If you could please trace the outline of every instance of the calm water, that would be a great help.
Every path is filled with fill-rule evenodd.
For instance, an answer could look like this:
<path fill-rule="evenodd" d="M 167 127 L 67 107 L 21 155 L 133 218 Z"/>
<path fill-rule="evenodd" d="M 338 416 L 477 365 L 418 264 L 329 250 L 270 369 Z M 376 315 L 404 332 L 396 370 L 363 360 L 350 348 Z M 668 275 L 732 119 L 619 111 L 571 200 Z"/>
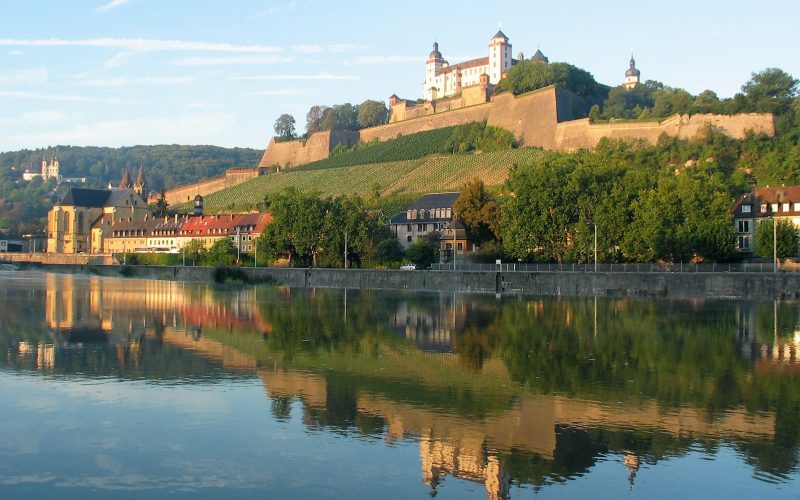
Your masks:
<path fill-rule="evenodd" d="M 783 498 L 800 496 L 800 304 L 793 302 L 705 302 L 533 297 L 517 299 L 459 295 L 250 287 L 234 289 L 171 282 L 0 272 L 0 402 L 0 498 L 430 498 L 684 498 Z"/>

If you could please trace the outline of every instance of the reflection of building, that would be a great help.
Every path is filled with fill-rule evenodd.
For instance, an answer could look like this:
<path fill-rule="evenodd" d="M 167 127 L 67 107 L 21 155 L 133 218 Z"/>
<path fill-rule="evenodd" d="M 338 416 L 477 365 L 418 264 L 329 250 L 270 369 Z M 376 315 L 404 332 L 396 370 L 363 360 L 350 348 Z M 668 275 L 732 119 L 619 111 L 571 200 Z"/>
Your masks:
<path fill-rule="evenodd" d="M 429 304 L 416 304 L 412 301 L 407 300 L 399 302 L 396 310 L 391 319 L 391 326 L 403 332 L 404 336 L 422 350 L 429 351 L 452 352 L 452 332 L 463 329 L 467 313 L 467 305 L 465 301 L 459 301 L 447 294 L 441 294 L 438 299 Z"/>

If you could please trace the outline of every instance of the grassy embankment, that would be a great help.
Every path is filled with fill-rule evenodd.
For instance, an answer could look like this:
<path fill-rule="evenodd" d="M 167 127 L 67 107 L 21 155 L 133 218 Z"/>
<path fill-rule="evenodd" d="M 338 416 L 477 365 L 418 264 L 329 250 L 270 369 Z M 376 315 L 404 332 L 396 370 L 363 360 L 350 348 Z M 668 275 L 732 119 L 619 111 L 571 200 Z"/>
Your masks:
<path fill-rule="evenodd" d="M 391 141 L 362 145 L 355 149 L 341 152 L 327 159 L 256 178 L 242 184 L 208 195 L 205 199 L 205 211 L 210 214 L 235 210 L 256 209 L 266 196 L 293 187 L 303 191 L 317 191 L 324 195 L 357 194 L 365 198 L 372 198 L 379 193 L 376 204 L 388 217 L 401 211 L 418 196 L 425 193 L 459 190 L 468 180 L 479 178 L 488 186 L 498 186 L 504 183 L 513 165 L 526 162 L 546 153 L 536 148 L 509 149 L 487 153 L 451 154 L 442 153 L 451 139 L 450 135 L 437 130 L 399 138 Z"/>

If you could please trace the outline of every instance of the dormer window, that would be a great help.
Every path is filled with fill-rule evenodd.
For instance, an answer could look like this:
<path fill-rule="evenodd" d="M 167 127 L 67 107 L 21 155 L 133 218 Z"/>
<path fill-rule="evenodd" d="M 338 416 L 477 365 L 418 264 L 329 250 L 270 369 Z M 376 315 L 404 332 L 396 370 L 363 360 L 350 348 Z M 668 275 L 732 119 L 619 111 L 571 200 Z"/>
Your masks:
<path fill-rule="evenodd" d="M 749 204 L 743 204 L 741 207 L 741 212 L 744 213 L 750 213 L 752 208 L 753 207 Z"/>
<path fill-rule="evenodd" d="M 771 203 L 771 208 L 772 212 L 777 213 L 778 211 L 778 205 L 777 203 L 773 203 L 772 205 Z"/>
<path fill-rule="evenodd" d="M 782 210 L 783 212 L 787 212 L 790 211 L 790 203 L 783 203 L 782 206 Z"/>
<path fill-rule="evenodd" d="M 768 205 L 766 204 L 761 204 L 760 209 L 761 212 L 763 213 L 768 211 Z"/>

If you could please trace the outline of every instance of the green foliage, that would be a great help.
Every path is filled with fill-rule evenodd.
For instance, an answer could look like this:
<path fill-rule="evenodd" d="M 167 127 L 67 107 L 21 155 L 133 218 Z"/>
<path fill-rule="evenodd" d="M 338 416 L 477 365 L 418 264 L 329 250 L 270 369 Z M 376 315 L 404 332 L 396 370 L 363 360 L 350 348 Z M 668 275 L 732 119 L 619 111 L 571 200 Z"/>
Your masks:
<path fill-rule="evenodd" d="M 794 257 L 798 255 L 798 230 L 790 220 L 786 219 L 778 219 L 776 220 L 764 220 L 758 223 L 755 229 L 755 252 L 758 256 L 771 259 L 774 255 L 773 247 L 774 239 L 774 231 L 777 227 L 777 257 L 781 258 Z"/>
<path fill-rule="evenodd" d="M 270 211 L 274 219 L 258 239 L 259 261 L 274 262 L 279 259 L 286 259 L 289 265 L 304 265 L 328 267 L 342 267 L 344 263 L 345 236 L 347 240 L 348 258 L 352 266 L 359 266 L 363 260 L 373 259 L 375 245 L 387 236 L 388 229 L 382 222 L 380 214 L 368 210 L 359 196 L 321 198 L 318 193 L 305 194 L 291 188 L 271 197 Z"/>
<path fill-rule="evenodd" d="M 365 128 L 377 126 L 385 124 L 388 120 L 389 116 L 389 110 L 382 101 L 366 100 L 359 105 L 357 114 L 358 120 L 358 124 L 360 128 Z"/>
<path fill-rule="evenodd" d="M 400 244 L 395 236 L 381 241 L 377 244 L 375 253 L 377 261 L 382 264 L 387 264 L 397 262 L 402 260 L 404 253 Z"/>
<path fill-rule="evenodd" d="M 191 265 L 204 265 L 208 251 L 201 240 L 197 239 L 193 239 L 182 250 L 184 254 L 181 258 L 185 257 L 186 264 Z"/>
<path fill-rule="evenodd" d="M 296 138 L 295 125 L 295 121 L 294 117 L 288 114 L 281 114 L 276 120 L 274 124 L 274 130 L 277 137 L 282 140 L 290 140 Z"/>
<path fill-rule="evenodd" d="M 237 252 L 236 246 L 230 238 L 225 237 L 216 240 L 209 249 L 205 257 L 205 261 L 207 265 L 218 266 L 230 266 L 236 260 Z"/>
<path fill-rule="evenodd" d="M 494 90 L 498 93 L 507 91 L 517 95 L 551 85 L 568 90 L 581 97 L 585 98 L 590 102 L 602 100 L 607 92 L 607 88 L 597 83 L 594 78 L 589 72 L 569 64 L 556 62 L 545 64 L 529 60 L 520 62 L 509 69 L 505 77 L 496 86 Z"/>
<path fill-rule="evenodd" d="M 430 267 L 432 263 L 439 261 L 439 246 L 433 244 L 426 239 L 422 239 L 414 242 L 406 249 L 405 254 L 406 260 L 417 265 L 417 269 L 426 269 Z"/>

